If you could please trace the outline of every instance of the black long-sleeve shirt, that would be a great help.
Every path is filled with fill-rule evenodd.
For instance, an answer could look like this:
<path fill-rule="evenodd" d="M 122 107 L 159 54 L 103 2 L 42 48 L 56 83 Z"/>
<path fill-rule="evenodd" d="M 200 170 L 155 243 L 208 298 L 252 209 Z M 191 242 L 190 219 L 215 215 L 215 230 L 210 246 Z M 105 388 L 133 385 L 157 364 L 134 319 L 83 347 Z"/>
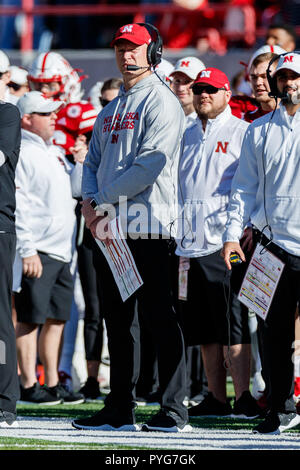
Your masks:
<path fill-rule="evenodd" d="M 18 108 L 11 104 L 0 101 L 0 162 L 3 163 L 0 167 L 0 232 L 6 232 L 15 233 L 15 184 L 15 170 L 19 156 L 21 136 L 21 125 L 20 114 Z"/>

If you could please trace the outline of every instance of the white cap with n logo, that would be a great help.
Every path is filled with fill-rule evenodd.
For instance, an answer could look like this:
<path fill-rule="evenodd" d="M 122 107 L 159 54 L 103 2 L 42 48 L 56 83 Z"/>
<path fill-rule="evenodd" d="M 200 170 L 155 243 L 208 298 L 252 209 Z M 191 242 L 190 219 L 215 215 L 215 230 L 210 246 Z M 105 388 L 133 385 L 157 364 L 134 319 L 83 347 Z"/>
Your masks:
<path fill-rule="evenodd" d="M 273 78 L 275 75 L 280 70 L 287 69 L 291 70 L 300 75 L 300 54 L 293 52 L 282 55 L 279 60 L 276 69 L 273 74 Z"/>
<path fill-rule="evenodd" d="M 197 77 L 198 73 L 202 70 L 206 68 L 204 64 L 201 60 L 196 57 L 190 56 L 179 59 L 176 63 L 175 66 L 171 74 L 170 73 L 170 77 L 177 72 L 179 72 L 183 73 L 193 80 Z"/>

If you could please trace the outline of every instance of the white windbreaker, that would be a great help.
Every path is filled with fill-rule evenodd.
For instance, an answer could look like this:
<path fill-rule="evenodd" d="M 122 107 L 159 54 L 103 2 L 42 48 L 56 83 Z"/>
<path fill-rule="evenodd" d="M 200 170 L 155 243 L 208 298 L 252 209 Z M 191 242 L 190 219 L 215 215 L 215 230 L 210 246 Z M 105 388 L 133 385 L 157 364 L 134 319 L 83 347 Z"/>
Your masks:
<path fill-rule="evenodd" d="M 232 115 L 230 107 L 228 107 L 214 119 L 209 119 L 204 133 L 201 121 L 198 117 L 194 124 L 185 131 L 183 142 L 183 152 L 179 165 L 179 205 L 185 209 L 181 215 L 181 232 L 177 244 L 177 255 L 187 257 L 200 257 L 216 252 L 222 247 L 222 237 L 225 227 L 227 216 L 226 212 L 231 188 L 231 183 L 237 167 L 244 135 L 249 124 Z"/>
<path fill-rule="evenodd" d="M 92 197 L 100 204 L 111 204 L 116 213 L 120 213 L 123 228 L 130 234 L 148 233 L 169 235 L 171 223 L 176 219 L 177 185 L 177 172 L 181 141 L 184 129 L 184 114 L 180 102 L 171 90 L 154 73 L 139 82 L 126 92 L 122 85 L 119 95 L 100 112 L 93 129 L 93 133 L 83 170 L 82 194 L 84 199 Z M 126 203 L 119 205 L 120 197 L 128 198 Z"/>
<path fill-rule="evenodd" d="M 266 215 L 273 234 L 273 242 L 290 253 L 300 257 L 300 110 L 292 117 L 288 115 L 285 106 L 281 103 L 270 122 L 271 113 L 256 120 L 249 126 L 244 139 L 239 167 L 232 184 L 232 194 L 228 210 L 228 217 L 227 228 L 223 238 L 224 241 L 239 241 L 244 227 L 249 221 L 261 231 L 266 225 Z M 270 238 L 270 232 L 265 229 L 264 234 Z M 265 180 L 265 208 L 264 205 L 264 178 Z"/>
<path fill-rule="evenodd" d="M 70 174 L 74 168 L 65 158 L 63 153 L 59 147 L 45 143 L 43 139 L 37 135 L 22 129 L 22 137 L 20 155 L 16 170 L 15 180 L 16 184 L 16 217 L 17 249 L 18 253 L 22 258 L 34 255 L 39 251 L 46 253 L 53 258 L 65 262 L 70 262 L 71 258 L 72 237 L 75 226 L 75 216 L 74 209 L 76 202 L 72 197 Z"/>
<path fill-rule="evenodd" d="M 185 125 L 185 129 L 186 129 L 192 125 L 193 125 L 196 119 L 197 119 L 197 115 L 196 111 L 193 111 L 193 112 L 186 116 L 185 119 L 186 123 Z"/>

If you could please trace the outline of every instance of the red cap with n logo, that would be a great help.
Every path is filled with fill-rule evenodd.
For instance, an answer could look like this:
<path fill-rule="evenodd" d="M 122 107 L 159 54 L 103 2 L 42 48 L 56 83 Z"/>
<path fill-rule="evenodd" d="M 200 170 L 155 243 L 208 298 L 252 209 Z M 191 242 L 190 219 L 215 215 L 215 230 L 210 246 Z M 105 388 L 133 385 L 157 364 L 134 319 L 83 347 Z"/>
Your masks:
<path fill-rule="evenodd" d="M 228 78 L 225 73 L 218 69 L 214 68 L 206 68 L 199 73 L 196 78 L 193 85 L 194 86 L 198 84 L 208 84 L 213 86 L 217 88 L 224 88 L 227 90 L 231 89 L 230 88 L 230 84 Z"/>
<path fill-rule="evenodd" d="M 111 41 L 111 46 L 114 46 L 117 41 L 123 39 L 127 40 L 137 45 L 148 44 L 152 41 L 151 37 L 148 31 L 145 27 L 135 23 L 129 24 L 123 26 L 118 29 L 112 42 Z"/>

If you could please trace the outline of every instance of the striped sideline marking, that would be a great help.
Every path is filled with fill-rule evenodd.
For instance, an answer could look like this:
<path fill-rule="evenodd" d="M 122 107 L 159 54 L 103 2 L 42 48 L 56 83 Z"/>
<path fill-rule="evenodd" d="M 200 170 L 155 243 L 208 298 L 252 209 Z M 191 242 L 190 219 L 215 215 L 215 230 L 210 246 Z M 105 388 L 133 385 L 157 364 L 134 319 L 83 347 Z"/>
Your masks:
<path fill-rule="evenodd" d="M 234 430 L 236 431 L 206 429 L 198 427 L 194 427 L 192 432 L 184 433 L 165 433 L 129 432 L 85 431 L 73 429 L 69 418 L 42 418 L 18 417 L 19 428 L 0 429 L 0 437 L 39 439 L 63 442 L 72 447 L 77 443 L 86 444 L 104 444 L 131 446 L 136 449 L 143 447 L 151 449 L 209 450 L 213 449 L 224 450 L 272 450 L 276 449 L 289 450 L 300 450 L 300 444 L 299 433 L 287 432 L 277 436 L 268 436 L 253 434 L 248 430 Z M 26 446 L 31 446 L 27 441 Z"/>

